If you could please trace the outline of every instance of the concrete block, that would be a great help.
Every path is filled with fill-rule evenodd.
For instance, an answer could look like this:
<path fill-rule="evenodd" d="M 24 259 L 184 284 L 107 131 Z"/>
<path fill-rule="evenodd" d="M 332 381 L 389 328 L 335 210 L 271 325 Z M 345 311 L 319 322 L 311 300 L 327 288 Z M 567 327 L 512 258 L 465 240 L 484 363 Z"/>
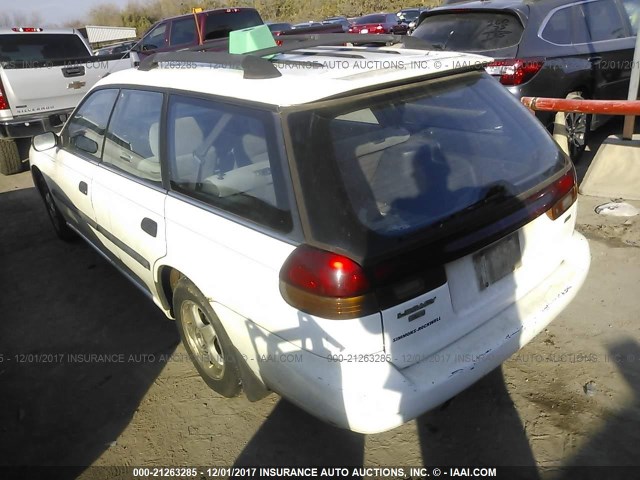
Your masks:
<path fill-rule="evenodd" d="M 595 156 L 580 186 L 579 190 L 582 195 L 612 198 L 620 198 L 632 200 L 640 200 L 640 134 L 633 135 L 633 140 L 623 140 L 621 136 L 611 135 L 603 142 Z"/>

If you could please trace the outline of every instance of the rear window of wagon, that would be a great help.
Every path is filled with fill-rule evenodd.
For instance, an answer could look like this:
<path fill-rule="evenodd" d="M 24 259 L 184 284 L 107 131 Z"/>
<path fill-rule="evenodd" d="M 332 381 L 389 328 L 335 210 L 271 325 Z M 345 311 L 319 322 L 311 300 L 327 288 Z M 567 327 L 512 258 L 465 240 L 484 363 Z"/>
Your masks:
<path fill-rule="evenodd" d="M 398 241 L 430 227 L 445 225 L 450 218 L 475 214 L 537 187 L 566 166 L 565 159 L 542 126 L 497 82 L 484 73 L 474 72 L 423 83 L 419 86 L 392 91 L 382 95 L 362 95 L 356 100 L 339 100 L 326 102 L 311 110 L 291 114 L 287 123 L 292 135 L 296 164 L 315 240 L 350 251 L 394 248 Z M 353 246 L 358 240 L 368 245 Z"/>
<path fill-rule="evenodd" d="M 435 14 L 424 19 L 412 35 L 427 41 L 435 47 L 443 50 L 473 52 L 491 51 L 516 46 L 520 41 L 524 28 L 516 16 L 506 13 L 484 12 L 456 12 L 455 13 Z"/>

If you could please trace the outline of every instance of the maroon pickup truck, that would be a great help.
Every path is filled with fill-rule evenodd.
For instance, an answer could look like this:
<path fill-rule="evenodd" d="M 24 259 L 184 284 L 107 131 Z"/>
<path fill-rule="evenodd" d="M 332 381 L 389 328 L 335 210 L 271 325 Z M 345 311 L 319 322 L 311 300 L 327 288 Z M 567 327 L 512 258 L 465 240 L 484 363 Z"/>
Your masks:
<path fill-rule="evenodd" d="M 228 38 L 231 31 L 262 25 L 263 21 L 258 12 L 252 8 L 222 8 L 168 18 L 160 21 L 153 25 L 143 37 L 132 49 L 141 59 L 153 53 L 179 50 L 202 44 L 206 42 L 210 49 L 226 50 L 228 45 Z M 215 48 L 217 43 L 220 43 L 219 48 Z"/>

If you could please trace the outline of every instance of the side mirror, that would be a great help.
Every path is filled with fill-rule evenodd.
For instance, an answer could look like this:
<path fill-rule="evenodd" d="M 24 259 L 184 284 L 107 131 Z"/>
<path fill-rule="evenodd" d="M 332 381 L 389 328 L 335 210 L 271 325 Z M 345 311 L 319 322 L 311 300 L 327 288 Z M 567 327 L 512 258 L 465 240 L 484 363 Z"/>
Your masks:
<path fill-rule="evenodd" d="M 56 135 L 52 132 L 46 132 L 41 134 L 34 136 L 32 140 L 32 144 L 34 149 L 39 152 L 45 151 L 57 146 L 57 139 Z"/>
<path fill-rule="evenodd" d="M 98 143 L 88 138 L 83 135 L 79 135 L 74 138 L 75 147 L 83 151 L 88 153 L 93 154 L 97 153 L 98 149 Z"/>

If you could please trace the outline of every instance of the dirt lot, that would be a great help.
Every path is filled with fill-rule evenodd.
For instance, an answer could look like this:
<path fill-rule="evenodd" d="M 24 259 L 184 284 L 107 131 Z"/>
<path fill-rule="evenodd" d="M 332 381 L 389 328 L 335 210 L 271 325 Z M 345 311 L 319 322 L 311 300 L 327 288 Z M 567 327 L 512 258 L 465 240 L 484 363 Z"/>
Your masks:
<path fill-rule="evenodd" d="M 0 178 L 0 465 L 78 465 L 73 475 L 88 479 L 97 473 L 85 466 L 258 465 L 352 465 L 356 466 L 481 465 L 518 465 L 546 467 L 573 465 L 640 465 L 640 220 L 597 216 L 592 208 L 608 199 L 581 198 L 580 229 L 590 239 L 592 266 L 587 282 L 572 305 L 541 335 L 499 369 L 437 410 L 384 434 L 365 436 L 331 428 L 274 395 L 254 404 L 243 398 L 225 400 L 207 389 L 186 357 L 174 325 L 96 253 L 83 243 L 65 244 L 57 241 L 27 172 L 13 177 Z M 531 470 L 529 479 L 548 475 Z"/>

